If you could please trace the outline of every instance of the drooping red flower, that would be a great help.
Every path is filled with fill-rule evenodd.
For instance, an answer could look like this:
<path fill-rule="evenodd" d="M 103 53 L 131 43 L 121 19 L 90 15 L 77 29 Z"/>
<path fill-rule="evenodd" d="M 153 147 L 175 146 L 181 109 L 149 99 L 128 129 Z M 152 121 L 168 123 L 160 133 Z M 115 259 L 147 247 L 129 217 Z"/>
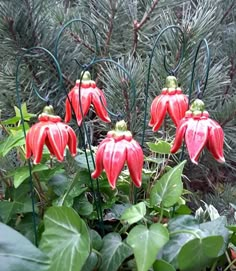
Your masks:
<path fill-rule="evenodd" d="M 196 99 L 191 106 L 189 111 L 185 112 L 185 117 L 181 120 L 177 128 L 176 132 L 176 136 L 173 145 L 171 149 L 171 153 L 175 153 L 181 146 L 183 138 L 185 141 L 190 158 L 193 163 L 198 164 L 198 160 L 200 155 L 205 145 L 219 163 L 224 163 L 225 161 L 223 153 L 224 133 L 221 126 L 215 121 L 209 118 L 209 113 L 206 111 L 204 111 L 204 104 L 200 99 Z"/>
<path fill-rule="evenodd" d="M 164 120 L 165 116 L 167 112 L 173 121 L 176 127 L 178 125 L 180 121 L 184 116 L 184 115 L 188 108 L 188 100 L 187 96 L 183 94 L 181 88 L 177 87 L 177 79 L 173 76 L 168 76 L 166 80 L 166 88 L 162 88 L 162 93 L 156 97 L 153 101 L 151 105 L 151 111 L 150 109 L 151 118 L 149 124 L 149 126 L 153 127 L 152 129 L 153 131 L 157 131 L 160 127 Z"/>
<path fill-rule="evenodd" d="M 52 106 L 46 106 L 42 114 L 38 118 L 39 122 L 33 125 L 29 130 L 26 136 L 26 158 L 29 159 L 32 155 L 34 158 L 34 164 L 40 163 L 42 156 L 44 143 L 46 145 L 50 152 L 52 156 L 55 156 L 59 161 L 63 161 L 64 157 L 64 151 L 67 144 L 72 155 L 75 156 L 77 151 L 77 140 L 76 135 L 73 129 L 69 126 L 62 122 L 60 117 L 53 115 L 53 110 Z"/>
<path fill-rule="evenodd" d="M 117 122 L 115 130 L 111 131 L 107 133 L 107 137 L 101 142 L 98 148 L 96 155 L 96 166 L 95 170 L 92 174 L 92 178 L 98 178 L 104 169 L 106 173 L 109 183 L 113 190 L 116 186 L 116 182 L 120 173 L 124 166 L 126 161 L 130 174 L 131 178 L 133 182 L 137 187 L 141 187 L 142 178 L 143 156 L 143 152 L 141 147 L 138 142 L 134 140 L 130 131 L 127 131 L 127 124 L 123 121 L 119 121 L 121 122 Z"/>
<path fill-rule="evenodd" d="M 107 122 L 111 121 L 108 115 L 106 108 L 105 108 L 107 104 L 105 96 L 103 92 L 97 87 L 95 82 L 91 80 L 90 72 L 86 71 L 83 76 L 82 80 L 77 80 L 75 85 L 70 91 L 66 100 L 66 109 L 65 122 L 70 122 L 72 114 L 72 110 L 71 106 L 72 106 L 79 126 L 81 125 L 83 117 L 87 115 L 88 112 L 91 105 L 93 105 L 95 111 L 98 116 L 102 121 Z"/>

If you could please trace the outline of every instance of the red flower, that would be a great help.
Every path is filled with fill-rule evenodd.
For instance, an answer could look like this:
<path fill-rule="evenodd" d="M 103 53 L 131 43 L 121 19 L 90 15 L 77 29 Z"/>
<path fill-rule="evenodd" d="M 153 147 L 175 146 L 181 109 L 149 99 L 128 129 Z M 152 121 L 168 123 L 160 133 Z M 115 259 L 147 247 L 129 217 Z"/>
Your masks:
<path fill-rule="evenodd" d="M 65 121 L 66 123 L 71 120 L 72 112 L 71 105 L 72 105 L 75 113 L 78 125 L 80 126 L 82 122 L 83 117 L 87 115 L 87 114 L 92 103 L 94 107 L 95 111 L 99 118 L 105 122 L 109 122 L 111 121 L 105 108 L 107 103 L 106 104 L 106 99 L 103 92 L 97 87 L 95 82 L 91 80 L 90 74 L 87 70 L 83 76 L 80 87 L 80 80 L 76 80 L 76 84 L 69 93 L 66 102 L 66 110 Z M 81 99 L 81 104 L 80 102 Z"/>
<path fill-rule="evenodd" d="M 58 116 L 52 115 L 52 110 L 53 112 L 52 106 L 48 106 L 44 108 L 44 112 L 38 118 L 39 122 L 33 125 L 29 130 L 26 136 L 26 157 L 27 159 L 34 155 L 34 164 L 40 163 L 42 156 L 44 143 L 47 146 L 51 154 L 56 157 L 59 161 L 63 161 L 64 157 L 64 151 L 67 144 L 70 151 L 73 156 L 76 155 L 77 141 L 75 133 L 71 127 L 61 122 L 61 118 Z"/>
<path fill-rule="evenodd" d="M 216 160 L 221 163 L 224 163 L 225 161 L 223 153 L 224 133 L 220 125 L 215 121 L 209 118 L 209 115 L 207 111 L 204 111 L 204 104 L 201 100 L 197 99 L 191 106 L 189 111 L 186 112 L 184 117 L 179 124 L 176 131 L 176 136 L 170 152 L 175 153 L 181 146 L 184 137 L 189 155 L 192 162 L 196 164 L 202 150 L 206 146 Z"/>
<path fill-rule="evenodd" d="M 177 79 L 173 76 L 168 76 L 166 80 L 166 84 L 167 88 L 163 88 L 161 94 L 154 99 L 151 105 L 151 118 L 149 124 L 149 126 L 153 127 L 152 129 L 153 131 L 157 131 L 160 127 L 164 119 L 167 112 L 168 112 L 176 127 L 178 125 L 180 121 L 184 116 L 184 115 L 188 108 L 188 100 L 187 96 L 183 94 L 181 89 L 177 87 Z"/>
<path fill-rule="evenodd" d="M 130 175 L 132 180 L 137 187 L 141 187 L 142 177 L 143 157 L 143 153 L 142 149 L 138 143 L 134 140 L 130 131 L 127 131 L 127 124 L 123 121 L 121 121 L 116 124 L 116 130 L 108 132 L 107 136 L 100 144 L 97 151 L 96 156 L 96 169 L 92 174 L 92 178 L 98 178 L 101 173 L 103 169 L 105 169 L 109 183 L 113 190 L 116 186 L 116 182 L 120 173 L 124 166 L 126 161 L 129 169 Z"/>

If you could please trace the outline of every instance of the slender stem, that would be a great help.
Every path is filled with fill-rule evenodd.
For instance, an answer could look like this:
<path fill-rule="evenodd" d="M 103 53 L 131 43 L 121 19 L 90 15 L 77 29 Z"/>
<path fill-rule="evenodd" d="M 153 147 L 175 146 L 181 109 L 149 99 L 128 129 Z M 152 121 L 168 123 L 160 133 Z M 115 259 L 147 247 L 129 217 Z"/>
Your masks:
<path fill-rule="evenodd" d="M 162 219 L 163 219 L 164 209 L 161 204 L 160 208 L 161 206 L 161 210 L 160 215 L 158 221 L 158 223 L 161 223 Z"/>
<path fill-rule="evenodd" d="M 159 1 L 160 0 L 154 0 L 149 10 L 150 11 L 145 12 L 145 15 L 144 13 L 143 17 L 139 23 L 138 22 L 137 20 L 134 20 L 133 24 L 134 26 L 134 31 L 133 48 L 132 53 L 135 57 L 136 53 L 136 52 L 138 41 L 138 32 L 148 20 L 149 19 L 151 14 L 154 10 Z"/>
<path fill-rule="evenodd" d="M 229 263 L 229 265 L 222 271 L 226 271 L 230 269 L 234 264 L 235 262 L 236 264 L 236 259 L 235 259 Z"/>
<path fill-rule="evenodd" d="M 113 5 L 113 0 L 108 1 L 110 2 L 111 12 L 109 23 L 109 25 L 108 29 L 106 43 L 105 41 L 104 54 L 102 55 L 106 56 L 107 54 L 110 43 L 111 38 L 113 30 L 114 24 L 114 20 L 116 12 L 116 6 Z M 115 3 L 116 5 L 116 0 Z"/>
<path fill-rule="evenodd" d="M 216 260 L 212 266 L 210 270 L 211 271 L 215 271 L 216 265 L 217 267 L 218 259 L 216 259 Z"/>

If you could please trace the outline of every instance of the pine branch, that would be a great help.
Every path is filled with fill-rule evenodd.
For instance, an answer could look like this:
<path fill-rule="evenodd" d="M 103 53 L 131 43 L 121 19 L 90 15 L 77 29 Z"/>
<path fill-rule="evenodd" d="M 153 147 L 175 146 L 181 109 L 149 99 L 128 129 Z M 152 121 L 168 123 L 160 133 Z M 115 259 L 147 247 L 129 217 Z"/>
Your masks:
<path fill-rule="evenodd" d="M 220 21 L 221 24 L 228 15 L 234 7 L 235 3 L 236 5 L 236 0 L 232 0 L 234 1 L 232 3 L 224 14 L 221 20 Z"/>
<path fill-rule="evenodd" d="M 151 13 L 153 12 L 155 8 L 159 1 L 160 0 L 154 0 L 149 11 L 146 12 L 143 16 L 143 17 L 139 23 L 137 20 L 134 20 L 133 25 L 134 36 L 133 41 L 133 46 L 132 53 L 135 57 L 137 48 L 138 40 L 138 32 L 143 26 L 150 18 Z"/>

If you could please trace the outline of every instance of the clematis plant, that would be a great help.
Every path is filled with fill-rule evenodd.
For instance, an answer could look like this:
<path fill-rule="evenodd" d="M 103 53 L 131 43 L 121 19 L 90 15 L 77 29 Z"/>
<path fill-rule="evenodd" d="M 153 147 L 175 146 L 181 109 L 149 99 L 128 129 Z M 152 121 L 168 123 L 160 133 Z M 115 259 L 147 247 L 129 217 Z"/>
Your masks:
<path fill-rule="evenodd" d="M 137 141 L 133 139 L 131 132 L 127 130 L 127 125 L 123 120 L 116 123 L 115 130 L 109 131 L 106 137 L 100 144 L 97 151 L 96 156 L 96 166 L 95 170 L 92 174 L 92 178 L 98 178 L 104 169 L 107 175 L 109 183 L 113 190 L 116 186 L 116 182 L 120 173 L 124 166 L 125 162 L 127 162 L 131 178 L 133 182 L 137 187 L 141 187 L 142 177 L 142 170 L 144 157 L 143 156 L 143 152 L 141 147 Z"/>
<path fill-rule="evenodd" d="M 72 106 L 76 116 L 77 122 L 80 127 L 83 117 L 87 115 L 88 112 L 91 105 L 93 105 L 95 111 L 98 116 L 102 121 L 107 122 L 111 121 L 108 115 L 106 108 L 105 108 L 107 104 L 105 96 L 103 92 L 97 87 L 95 82 L 91 80 L 91 75 L 87 70 L 83 76 L 82 80 L 77 80 L 75 85 L 70 91 L 66 100 L 66 108 L 65 121 L 66 123 L 70 121 L 72 116 Z"/>
<path fill-rule="evenodd" d="M 46 106 L 44 109 L 42 114 L 40 114 L 38 118 L 39 122 L 33 125 L 29 130 L 26 136 L 26 158 L 29 159 L 32 155 L 34 158 L 34 164 L 40 163 L 42 156 L 44 143 L 49 150 L 51 155 L 56 157 L 59 161 L 63 161 L 64 157 L 64 151 L 67 144 L 72 155 L 72 157 L 76 155 L 77 144 L 77 140 L 76 135 L 73 129 L 69 126 L 62 122 L 60 117 L 53 114 L 53 106 Z"/>
<path fill-rule="evenodd" d="M 152 129 L 153 131 L 157 131 L 160 127 L 164 120 L 166 113 L 168 113 L 171 118 L 176 126 L 178 125 L 180 121 L 184 116 L 184 115 L 188 108 L 188 100 L 187 96 L 183 94 L 181 88 L 178 87 L 177 81 L 176 77 L 172 76 L 168 76 L 166 80 L 166 88 L 163 88 L 161 94 L 156 97 L 153 101 L 151 105 L 150 114 L 151 112 L 151 118 L 149 124 L 149 126 L 153 127 Z"/>
<path fill-rule="evenodd" d="M 196 99 L 192 104 L 189 111 L 185 112 L 185 117 L 181 120 L 177 128 L 176 132 L 176 136 L 172 147 L 170 152 L 174 153 L 181 147 L 182 141 L 184 138 L 186 143 L 187 148 L 190 158 L 193 163 L 198 164 L 198 160 L 201 152 L 205 145 L 216 160 L 221 163 L 225 163 L 223 152 L 224 134 L 221 126 L 215 121 L 209 118 L 209 113 L 204 110 L 205 106 L 202 100 Z"/>

